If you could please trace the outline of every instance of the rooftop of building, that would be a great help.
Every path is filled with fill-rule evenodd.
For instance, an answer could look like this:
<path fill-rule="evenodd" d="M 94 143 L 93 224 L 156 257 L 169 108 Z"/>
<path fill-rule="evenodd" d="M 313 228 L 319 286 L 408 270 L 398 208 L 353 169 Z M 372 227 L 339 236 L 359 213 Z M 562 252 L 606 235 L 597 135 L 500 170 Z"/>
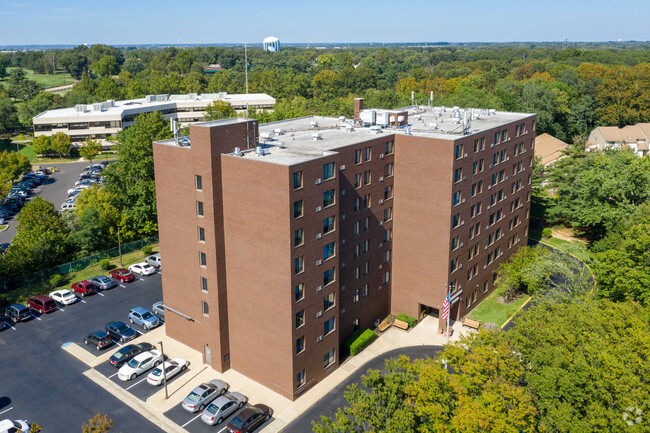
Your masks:
<path fill-rule="evenodd" d="M 76 118 L 86 120 L 96 118 L 118 118 L 130 112 L 136 113 L 178 107 L 189 107 L 206 105 L 216 100 L 223 100 L 233 105 L 239 106 L 247 104 L 252 105 L 275 105 L 275 99 L 264 93 L 248 94 L 229 94 L 222 92 L 220 93 L 188 94 L 176 94 L 148 95 L 144 98 L 117 101 L 113 100 L 91 104 L 80 104 L 73 107 L 44 111 L 33 118 L 35 122 L 40 123 L 48 121 L 64 120 L 68 122 L 74 122 Z"/>
<path fill-rule="evenodd" d="M 568 148 L 568 144 L 554 137 L 547 133 L 543 133 L 535 138 L 535 155 L 541 157 L 543 165 L 547 165 L 556 161 L 564 156 L 562 150 Z"/>

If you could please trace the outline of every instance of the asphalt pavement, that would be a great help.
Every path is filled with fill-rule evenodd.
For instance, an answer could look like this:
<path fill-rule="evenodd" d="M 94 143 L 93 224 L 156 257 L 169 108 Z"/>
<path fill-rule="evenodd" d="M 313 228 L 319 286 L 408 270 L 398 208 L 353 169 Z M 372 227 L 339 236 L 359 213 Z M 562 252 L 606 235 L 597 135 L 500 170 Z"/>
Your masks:
<path fill-rule="evenodd" d="M 72 305 L 64 306 L 53 312 L 19 323 L 0 332 L 0 418 L 24 419 L 41 425 L 44 432 L 71 432 L 80 431 L 81 425 L 98 413 L 107 415 L 115 422 L 111 432 L 140 432 L 145 433 L 163 431 L 126 405 L 82 374 L 89 367 L 61 348 L 67 343 L 72 342 L 84 347 L 83 340 L 86 335 L 97 330 L 103 330 L 106 323 L 113 320 L 128 322 L 128 309 L 139 305 L 149 309 L 154 302 L 162 299 L 161 275 L 157 273 L 151 276 L 142 277 L 131 283 L 89 296 Z M 111 352 L 117 349 L 115 344 L 106 350 Z"/>
<path fill-rule="evenodd" d="M 406 347 L 392 350 L 374 358 L 366 363 L 344 381 L 340 383 L 313 405 L 280 431 L 282 433 L 303 433 L 312 431 L 312 422 L 320 422 L 321 416 L 332 417 L 335 415 L 339 407 L 344 407 L 348 405 L 344 395 L 345 388 L 354 383 L 361 384 L 361 377 L 370 369 L 375 369 L 386 373 L 385 366 L 385 360 L 402 355 L 410 356 L 411 360 L 429 357 L 434 357 L 439 351 L 443 350 L 443 346 L 431 345 Z"/>

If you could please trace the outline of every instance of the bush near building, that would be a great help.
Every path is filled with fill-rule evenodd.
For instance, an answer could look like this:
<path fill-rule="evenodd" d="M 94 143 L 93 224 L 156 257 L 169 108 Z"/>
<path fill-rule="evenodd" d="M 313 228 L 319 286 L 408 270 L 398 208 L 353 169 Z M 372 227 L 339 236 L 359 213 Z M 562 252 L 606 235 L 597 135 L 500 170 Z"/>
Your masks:
<path fill-rule="evenodd" d="M 367 329 L 362 332 L 358 332 L 351 337 L 346 340 L 344 344 L 346 348 L 348 348 L 351 356 L 358 354 L 362 350 L 378 336 L 371 329 Z"/>
<path fill-rule="evenodd" d="M 403 313 L 396 317 L 396 319 L 408 323 L 409 327 L 409 328 L 413 328 L 417 323 L 417 319 L 407 314 Z"/>

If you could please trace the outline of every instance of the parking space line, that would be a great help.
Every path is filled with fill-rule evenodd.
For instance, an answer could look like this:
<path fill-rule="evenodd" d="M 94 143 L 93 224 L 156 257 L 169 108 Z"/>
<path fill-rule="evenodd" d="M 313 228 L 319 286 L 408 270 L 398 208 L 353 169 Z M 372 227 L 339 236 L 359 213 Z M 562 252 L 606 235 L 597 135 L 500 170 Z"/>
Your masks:
<path fill-rule="evenodd" d="M 108 377 L 109 379 L 114 377 L 115 376 L 119 374 L 119 371 L 115 373 Z"/>
<path fill-rule="evenodd" d="M 125 286 L 121 284 L 119 284 L 119 287 L 124 288 L 125 288 Z"/>
<path fill-rule="evenodd" d="M 187 422 L 180 427 L 183 428 L 198 418 L 202 415 L 202 411 L 201 413 Z"/>
<path fill-rule="evenodd" d="M 0 411 L 0 415 L 1 415 L 13 409 L 13 407 L 11 407 L 1 412 Z"/>
<path fill-rule="evenodd" d="M 82 299 L 79 300 L 83 303 L 86 303 L 86 301 Z"/>
<path fill-rule="evenodd" d="M 99 293 L 101 292 L 96 292 L 97 294 L 103 297 L 105 295 L 101 293 Z"/>
<path fill-rule="evenodd" d="M 39 317 L 34 316 L 35 319 L 40 321 L 43 320 Z"/>
<path fill-rule="evenodd" d="M 65 310 L 59 307 L 56 308 L 60 311 L 65 311 Z"/>
<path fill-rule="evenodd" d="M 115 344 L 119 346 L 123 346 L 121 345 L 123 344 L 118 341 L 114 341 Z"/>
<path fill-rule="evenodd" d="M 8 326 L 9 326 L 13 329 L 11 330 L 14 330 L 15 332 L 16 328 L 7 322 Z"/>
<path fill-rule="evenodd" d="M 146 375 L 144 378 L 130 386 L 125 389 L 128 390 L 133 387 L 146 380 L 147 379 Z"/>

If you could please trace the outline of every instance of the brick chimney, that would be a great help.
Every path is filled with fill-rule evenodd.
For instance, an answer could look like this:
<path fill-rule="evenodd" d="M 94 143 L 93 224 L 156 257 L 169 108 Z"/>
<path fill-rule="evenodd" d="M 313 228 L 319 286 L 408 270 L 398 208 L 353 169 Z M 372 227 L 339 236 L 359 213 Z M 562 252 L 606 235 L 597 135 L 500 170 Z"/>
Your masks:
<path fill-rule="evenodd" d="M 354 119 L 356 123 L 360 120 L 360 113 L 364 108 L 364 99 L 362 98 L 355 98 L 354 101 Z"/>

